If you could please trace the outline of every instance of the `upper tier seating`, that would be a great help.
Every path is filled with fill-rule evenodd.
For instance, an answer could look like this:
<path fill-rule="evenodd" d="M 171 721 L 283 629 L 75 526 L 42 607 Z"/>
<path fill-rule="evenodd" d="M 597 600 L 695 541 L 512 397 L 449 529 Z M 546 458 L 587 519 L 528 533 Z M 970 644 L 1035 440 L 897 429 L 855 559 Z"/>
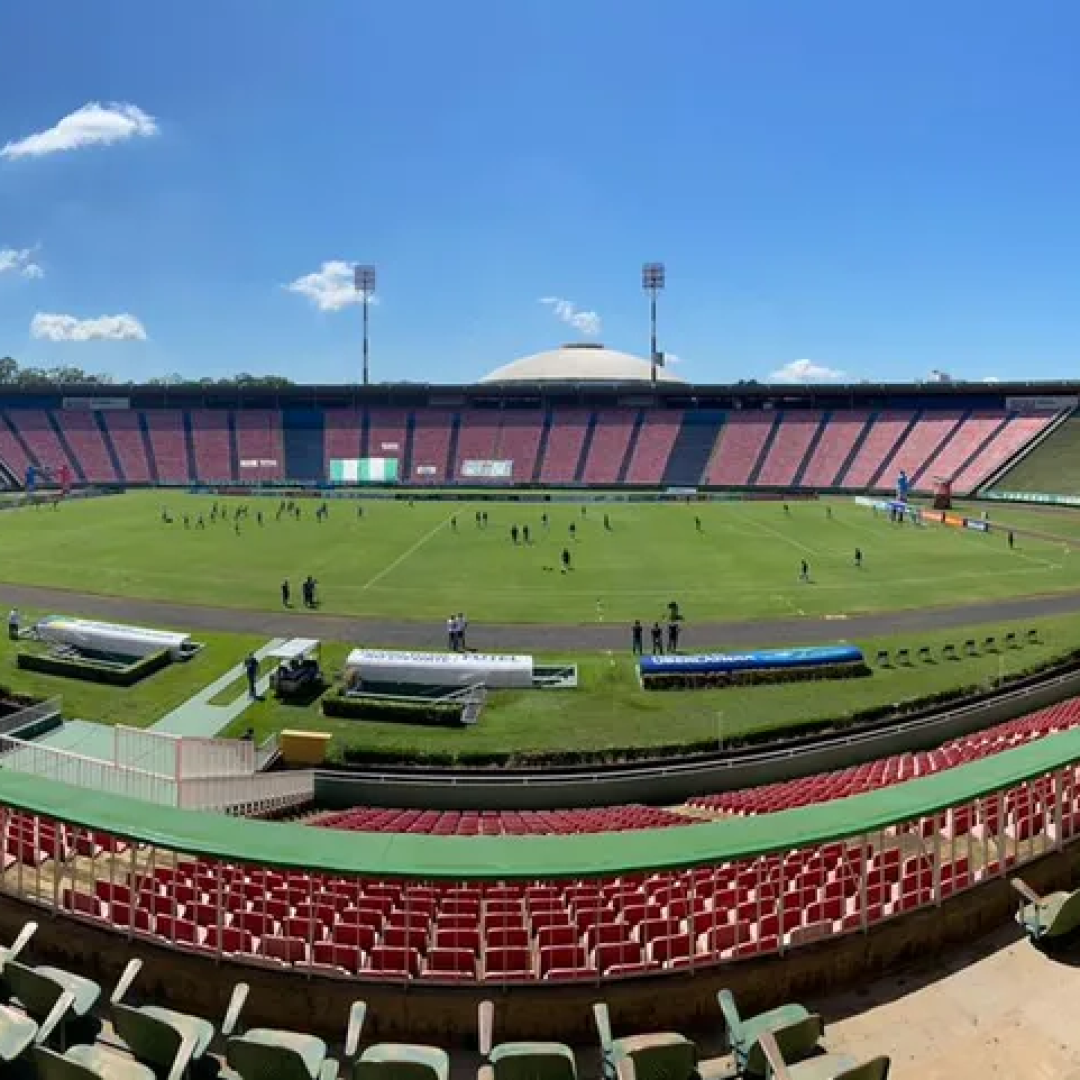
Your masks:
<path fill-rule="evenodd" d="M 570 835 L 696 824 L 695 819 L 670 811 L 639 804 L 605 808 L 545 811 L 451 811 L 373 808 L 360 807 L 318 818 L 309 824 L 352 831 L 472 836 L 533 835 Z"/>
<path fill-rule="evenodd" d="M 119 479 L 98 424 L 97 414 L 89 410 L 57 410 L 53 414 L 87 483 L 115 483 Z"/>
<path fill-rule="evenodd" d="M 632 409 L 605 409 L 598 412 L 583 476 L 584 483 L 597 486 L 615 484 L 622 473 L 624 462 L 628 451 L 636 414 Z"/>
<path fill-rule="evenodd" d="M 234 417 L 240 480 L 251 482 L 261 482 L 285 478 L 283 437 L 280 412 L 276 410 L 262 409 L 235 410 Z"/>
<path fill-rule="evenodd" d="M 896 410 L 880 412 L 806 409 L 709 411 L 684 427 L 695 416 L 682 410 L 627 407 L 578 408 L 555 406 L 546 412 L 540 408 L 325 408 L 323 459 L 396 458 L 401 481 L 421 484 L 508 482 L 519 484 L 657 485 L 690 482 L 708 454 L 701 483 L 711 486 L 801 490 L 891 488 L 903 470 L 919 491 L 932 491 L 937 477 L 952 478 L 956 494 L 968 494 L 1000 470 L 1056 419 L 1053 414 L 1011 415 L 999 410 Z M 54 471 L 68 465 L 76 482 L 260 482 L 289 479 L 281 409 L 188 409 L 107 410 L 99 414 L 81 410 L 6 409 L 0 417 L 0 459 L 20 480 L 32 464 Z M 465 476 L 465 462 L 511 462 L 510 478 L 486 476 L 482 465 Z"/>
<path fill-rule="evenodd" d="M 106 410 L 102 415 L 118 459 L 124 480 L 130 483 L 149 483 L 154 478 L 148 461 L 141 423 L 141 414 L 130 410 Z"/>

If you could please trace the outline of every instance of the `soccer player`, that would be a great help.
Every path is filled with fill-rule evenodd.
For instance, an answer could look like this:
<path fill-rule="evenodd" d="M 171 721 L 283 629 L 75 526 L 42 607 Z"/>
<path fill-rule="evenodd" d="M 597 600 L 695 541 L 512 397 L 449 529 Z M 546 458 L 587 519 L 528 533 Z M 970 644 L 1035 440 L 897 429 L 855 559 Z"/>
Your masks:
<path fill-rule="evenodd" d="M 702 533 L 702 523 L 700 517 L 695 516 L 694 520 L 695 524 L 695 528 L 697 533 Z"/>
<path fill-rule="evenodd" d="M 569 526 L 569 533 L 572 540 L 576 540 L 576 527 L 575 523 L 571 522 Z"/>
<path fill-rule="evenodd" d="M 784 502 L 783 507 L 783 511 L 786 516 L 790 516 L 790 508 L 788 504 Z"/>
<path fill-rule="evenodd" d="M 603 517 L 603 526 L 606 531 L 612 531 L 609 516 L 606 512 Z"/>
<path fill-rule="evenodd" d="M 856 568 L 861 569 L 863 560 L 861 549 L 857 547 L 854 552 L 854 561 Z"/>
<path fill-rule="evenodd" d="M 826 505 L 825 509 L 826 511 L 826 516 L 827 520 L 832 520 L 832 510 L 831 506 Z"/>
<path fill-rule="evenodd" d="M 1012 530 L 1010 530 L 1007 535 L 1007 541 L 1009 549 L 1013 551 L 1015 544 L 1015 539 L 1014 534 Z"/>
<path fill-rule="evenodd" d="M 651 635 L 652 651 L 653 655 L 663 655 L 663 631 L 658 621 L 654 623 L 651 629 Z"/>
<path fill-rule="evenodd" d="M 289 581 L 286 579 L 282 581 L 280 588 L 283 607 L 288 608 L 290 607 L 291 589 Z"/>
<path fill-rule="evenodd" d="M 522 539 L 524 544 L 530 544 L 530 533 L 528 525 L 524 525 L 522 529 Z"/>
<path fill-rule="evenodd" d="M 634 655 L 641 655 L 643 651 L 643 627 L 640 620 L 635 620 L 632 626 L 632 651 Z"/>
<path fill-rule="evenodd" d="M 801 582 L 808 583 L 810 579 L 810 570 L 808 562 L 805 559 L 800 562 L 800 572 L 799 579 Z"/>
<path fill-rule="evenodd" d="M 571 569 L 571 555 L 568 548 L 564 548 L 561 555 L 562 568 L 562 572 L 565 573 Z"/>
<path fill-rule="evenodd" d="M 451 530 L 456 533 L 457 531 L 457 519 L 456 515 L 452 515 L 450 520 Z"/>
<path fill-rule="evenodd" d="M 668 652 L 673 654 L 677 653 L 680 633 L 680 627 L 678 621 L 673 620 L 668 624 L 667 635 L 667 642 Z"/>
<path fill-rule="evenodd" d="M 257 700 L 257 690 L 258 662 L 253 652 L 249 653 L 245 659 L 244 664 L 244 668 L 248 686 L 249 696 L 251 700 Z"/>
<path fill-rule="evenodd" d="M 513 524 L 510 529 L 510 534 L 513 544 L 517 545 L 519 541 L 519 534 L 517 524 Z"/>
<path fill-rule="evenodd" d="M 549 520 L 546 512 L 542 514 L 541 521 L 542 526 L 546 533 L 548 529 L 549 525 Z"/>

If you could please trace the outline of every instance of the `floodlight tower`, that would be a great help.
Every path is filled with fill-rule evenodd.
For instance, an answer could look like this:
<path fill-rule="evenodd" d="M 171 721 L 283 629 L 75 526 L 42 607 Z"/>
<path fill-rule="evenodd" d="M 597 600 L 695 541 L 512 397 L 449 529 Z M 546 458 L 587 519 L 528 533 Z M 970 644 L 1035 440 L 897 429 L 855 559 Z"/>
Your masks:
<path fill-rule="evenodd" d="M 354 269 L 354 288 L 360 296 L 363 310 L 363 353 L 362 382 L 365 387 L 369 384 L 369 306 L 376 287 L 376 268 L 371 265 L 357 265 Z"/>
<path fill-rule="evenodd" d="M 663 364 L 663 359 L 657 348 L 657 302 L 658 294 L 664 289 L 666 282 L 666 273 L 664 263 L 643 263 L 642 270 L 642 286 L 644 290 L 650 297 L 650 316 L 651 338 L 650 358 L 652 383 L 656 385 L 658 364 Z"/>

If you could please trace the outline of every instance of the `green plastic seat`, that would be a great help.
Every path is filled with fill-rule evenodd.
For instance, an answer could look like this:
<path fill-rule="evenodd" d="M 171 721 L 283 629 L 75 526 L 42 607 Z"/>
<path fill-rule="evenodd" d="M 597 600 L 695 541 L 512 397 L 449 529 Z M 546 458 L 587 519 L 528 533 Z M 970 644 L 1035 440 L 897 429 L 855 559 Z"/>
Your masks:
<path fill-rule="evenodd" d="M 603 1073 L 606 1080 L 616 1080 L 621 1060 L 630 1059 L 637 1080 L 694 1080 L 698 1075 L 698 1057 L 696 1045 L 680 1034 L 667 1032 L 643 1034 L 613 1039 L 607 1007 L 601 1003 L 594 1005 L 594 1015 L 600 1039 L 603 1062 Z"/>
<path fill-rule="evenodd" d="M 1012 879 L 1012 885 L 1027 902 L 1020 907 L 1016 920 L 1032 941 L 1051 941 L 1073 935 L 1080 927 L 1080 889 L 1072 892 L 1058 891 L 1044 897 L 1037 894 L 1021 878 Z"/>
<path fill-rule="evenodd" d="M 22 929 L 11 946 L 0 946 L 0 968 L 9 960 L 15 960 L 23 951 L 38 929 L 38 923 L 29 920 Z"/>
<path fill-rule="evenodd" d="M 862 1062 L 847 1054 L 828 1053 L 808 1058 L 794 1064 L 787 1064 L 774 1036 L 769 1032 L 763 1032 L 760 1038 L 760 1046 L 767 1063 L 769 1080 L 887 1080 L 890 1068 L 890 1058 L 881 1056 Z"/>
<path fill-rule="evenodd" d="M 327 1058 L 328 1046 L 322 1039 L 309 1034 L 275 1029 L 255 1028 L 240 1036 L 233 1036 L 227 1041 L 226 1056 L 228 1064 L 244 1080 L 320 1080 L 323 1076 L 337 1077 L 337 1062 Z"/>
<path fill-rule="evenodd" d="M 393 1043 L 380 1043 L 367 1048 L 353 1065 L 352 1074 L 353 1080 L 449 1080 L 450 1059 L 445 1050 L 433 1046 Z"/>
<path fill-rule="evenodd" d="M 0 1006 L 0 1063 L 10 1064 L 20 1059 L 34 1042 L 39 1030 L 37 1022 L 27 1015 L 7 1006 Z"/>
<path fill-rule="evenodd" d="M 153 1005 L 136 1006 L 123 1002 L 142 966 L 142 960 L 134 959 L 128 963 L 110 999 L 112 1021 L 115 1030 L 137 1060 L 164 1072 L 185 1072 L 190 1062 L 200 1060 L 208 1049 L 215 1035 L 214 1025 L 203 1018 Z"/>
<path fill-rule="evenodd" d="M 50 1025 L 49 1034 L 56 1030 L 63 1046 L 67 1022 L 73 1017 L 85 1016 L 100 997 L 100 987 L 91 981 L 56 968 L 33 968 L 18 961 L 7 961 L 3 968 L 4 979 L 14 1000 L 26 1014 L 43 1027 Z"/>
<path fill-rule="evenodd" d="M 148 1067 L 97 1045 L 79 1045 L 71 1048 L 63 1054 L 41 1047 L 35 1048 L 34 1061 L 37 1077 L 41 1080 L 156 1080 L 155 1073 Z"/>
<path fill-rule="evenodd" d="M 577 1080 L 577 1069 L 575 1055 L 570 1047 L 560 1043 L 540 1041 L 520 1041 L 500 1043 L 493 1046 L 494 1028 L 494 1003 L 485 1000 L 478 1008 L 479 1050 L 485 1060 L 480 1070 L 479 1080 Z"/>
<path fill-rule="evenodd" d="M 249 992 L 248 984 L 239 983 L 234 988 L 222 1027 L 222 1034 L 227 1038 L 226 1059 L 229 1066 L 243 1080 L 334 1080 L 338 1075 L 338 1062 L 328 1056 L 328 1048 L 323 1040 L 309 1034 L 276 1029 L 254 1028 L 240 1034 L 240 1017 Z"/>
<path fill-rule="evenodd" d="M 732 994 L 727 989 L 719 991 L 718 1000 L 727 1028 L 728 1041 L 739 1073 L 753 1076 L 766 1076 L 767 1064 L 760 1043 L 763 1034 L 768 1033 L 774 1037 L 786 1061 L 797 1062 L 813 1053 L 818 1047 L 824 1036 L 824 1023 L 819 1015 L 810 1013 L 804 1006 L 795 1003 L 787 1004 L 745 1019 L 740 1016 Z"/>
<path fill-rule="evenodd" d="M 82 1017 L 90 1013 L 99 1000 L 102 992 L 101 986 L 92 980 L 60 968 L 48 966 L 37 966 L 33 970 L 40 977 L 49 980 L 62 990 L 71 993 L 73 998 L 72 1011 L 75 1016 Z"/>

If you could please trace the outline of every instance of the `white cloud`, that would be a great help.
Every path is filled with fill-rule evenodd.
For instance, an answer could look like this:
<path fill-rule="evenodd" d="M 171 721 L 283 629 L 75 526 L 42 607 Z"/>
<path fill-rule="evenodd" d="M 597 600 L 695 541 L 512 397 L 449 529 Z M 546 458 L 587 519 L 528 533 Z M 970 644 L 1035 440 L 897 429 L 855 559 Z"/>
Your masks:
<path fill-rule="evenodd" d="M 571 326 L 585 336 L 590 337 L 596 337 L 601 332 L 602 322 L 600 315 L 595 311 L 579 309 L 573 301 L 556 297 L 544 297 L 539 302 L 550 307 L 553 313 L 559 320 Z"/>
<path fill-rule="evenodd" d="M 30 330 L 32 337 L 55 342 L 124 341 L 143 341 L 147 339 L 146 329 L 137 318 L 129 314 L 113 315 L 87 319 L 79 319 L 71 315 L 39 313 L 32 318 Z"/>
<path fill-rule="evenodd" d="M 319 270 L 300 277 L 285 286 L 288 291 L 301 295 L 311 301 L 318 310 L 326 312 L 338 311 L 350 305 L 360 303 L 364 295 L 355 289 L 354 266 L 340 259 L 323 262 Z M 377 303 L 377 298 L 372 295 L 368 297 L 370 303 Z"/>
<path fill-rule="evenodd" d="M 51 127 L 6 144 L 0 151 L 0 158 L 9 159 L 30 158 L 97 145 L 105 146 L 139 137 L 149 137 L 158 133 L 156 120 L 135 105 L 123 103 L 102 104 L 92 101 L 64 117 Z"/>
<path fill-rule="evenodd" d="M 1000 382 L 1000 378 L 993 376 L 987 376 L 982 381 L 987 384 L 996 384 Z"/>
<path fill-rule="evenodd" d="M 0 248 L 0 274 L 7 273 L 15 273 L 29 279 L 37 279 L 44 276 L 44 271 L 34 258 L 35 253 L 33 249 Z"/>
<path fill-rule="evenodd" d="M 669 352 L 663 352 L 665 366 L 674 366 L 683 363 L 683 358 L 676 354 Z"/>
<path fill-rule="evenodd" d="M 772 382 L 796 384 L 802 384 L 837 381 L 845 378 L 845 373 L 807 359 L 799 359 L 788 363 L 772 373 L 769 378 Z"/>

